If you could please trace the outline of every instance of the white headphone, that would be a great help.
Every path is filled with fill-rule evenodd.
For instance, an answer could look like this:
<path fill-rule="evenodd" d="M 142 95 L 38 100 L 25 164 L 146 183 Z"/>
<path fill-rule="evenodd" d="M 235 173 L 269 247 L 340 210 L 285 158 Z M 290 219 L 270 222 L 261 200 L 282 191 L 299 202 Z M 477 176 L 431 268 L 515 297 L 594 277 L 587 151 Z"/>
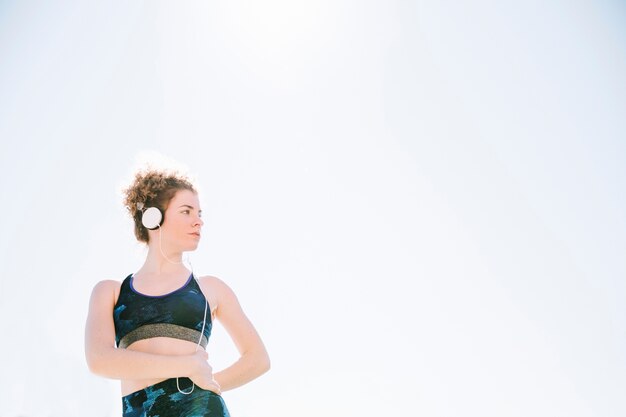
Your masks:
<path fill-rule="evenodd" d="M 154 230 L 161 226 L 164 220 L 163 215 L 160 209 L 156 207 L 149 207 L 143 211 L 141 220 L 143 226 L 150 230 Z M 138 203 L 136 207 L 140 210 L 144 209 L 143 208 L 143 203 Z"/>

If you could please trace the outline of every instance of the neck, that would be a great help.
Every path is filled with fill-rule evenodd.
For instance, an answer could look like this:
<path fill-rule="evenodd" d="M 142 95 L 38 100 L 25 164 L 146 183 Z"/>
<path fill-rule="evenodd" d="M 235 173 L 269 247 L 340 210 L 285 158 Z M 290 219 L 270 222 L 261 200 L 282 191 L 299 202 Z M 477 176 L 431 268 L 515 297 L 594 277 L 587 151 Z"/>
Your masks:
<path fill-rule="evenodd" d="M 149 244 L 146 259 L 141 269 L 145 272 L 161 275 L 161 274 L 178 273 L 182 270 L 187 270 L 182 260 L 182 252 L 167 250 L 167 248 L 159 246 L 159 242 L 156 242 Z"/>

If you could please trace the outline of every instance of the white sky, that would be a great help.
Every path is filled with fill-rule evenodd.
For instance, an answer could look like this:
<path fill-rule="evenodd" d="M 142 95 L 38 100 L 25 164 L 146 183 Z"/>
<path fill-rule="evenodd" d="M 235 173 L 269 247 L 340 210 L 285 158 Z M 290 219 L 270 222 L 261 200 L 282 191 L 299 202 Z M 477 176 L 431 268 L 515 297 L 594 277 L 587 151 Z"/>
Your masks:
<path fill-rule="evenodd" d="M 0 387 L 1 417 L 121 416 L 118 384 L 89 374 L 83 359 L 83 328 L 90 289 L 101 279 L 120 279 L 140 266 L 143 252 L 136 244 L 118 192 L 145 151 L 155 151 L 185 164 L 198 179 L 206 224 L 201 247 L 190 256 L 197 273 L 217 275 L 232 286 L 269 348 L 273 369 L 259 380 L 224 395 L 233 417 L 381 416 L 477 417 L 496 416 L 624 416 L 626 381 L 626 258 L 626 166 L 626 8 L 618 1 L 474 1 L 468 2 L 375 0 L 152 2 L 0 2 L 0 188 L 3 192 L 0 220 L 0 329 L 3 339 Z M 218 325 L 208 350 L 217 369 L 235 358 L 234 349 Z"/>

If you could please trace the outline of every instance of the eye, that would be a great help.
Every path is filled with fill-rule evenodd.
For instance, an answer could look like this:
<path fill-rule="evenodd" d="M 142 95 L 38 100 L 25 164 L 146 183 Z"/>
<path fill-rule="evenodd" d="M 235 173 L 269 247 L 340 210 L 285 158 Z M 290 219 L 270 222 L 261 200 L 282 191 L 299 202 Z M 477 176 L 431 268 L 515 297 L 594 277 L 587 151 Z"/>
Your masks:
<path fill-rule="evenodd" d="M 187 210 L 184 210 L 180 213 L 189 214 L 190 212 L 190 210 L 186 209 Z"/>

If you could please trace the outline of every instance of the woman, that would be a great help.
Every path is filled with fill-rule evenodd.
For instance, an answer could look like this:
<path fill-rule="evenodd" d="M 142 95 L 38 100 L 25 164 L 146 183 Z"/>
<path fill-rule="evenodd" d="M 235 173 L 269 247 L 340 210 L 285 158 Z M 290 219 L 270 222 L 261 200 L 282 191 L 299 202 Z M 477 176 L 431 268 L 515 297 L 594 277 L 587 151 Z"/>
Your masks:
<path fill-rule="evenodd" d="M 123 417 L 148 416 L 230 416 L 220 393 L 241 386 L 267 371 L 270 365 L 268 354 L 257 332 L 244 313 L 233 291 L 220 279 L 210 276 L 197 278 L 182 262 L 182 253 L 195 250 L 200 240 L 203 223 L 197 192 L 188 179 L 178 174 L 149 170 L 137 174 L 132 185 L 125 190 L 125 204 L 134 220 L 135 237 L 147 244 L 148 252 L 143 266 L 121 282 L 109 280 L 99 282 L 93 289 L 86 326 L 85 339 L 86 360 L 91 371 L 102 376 L 121 380 Z M 220 321 L 229 334 L 241 355 L 235 363 L 225 369 L 214 373 L 205 350 L 215 318 Z"/>

